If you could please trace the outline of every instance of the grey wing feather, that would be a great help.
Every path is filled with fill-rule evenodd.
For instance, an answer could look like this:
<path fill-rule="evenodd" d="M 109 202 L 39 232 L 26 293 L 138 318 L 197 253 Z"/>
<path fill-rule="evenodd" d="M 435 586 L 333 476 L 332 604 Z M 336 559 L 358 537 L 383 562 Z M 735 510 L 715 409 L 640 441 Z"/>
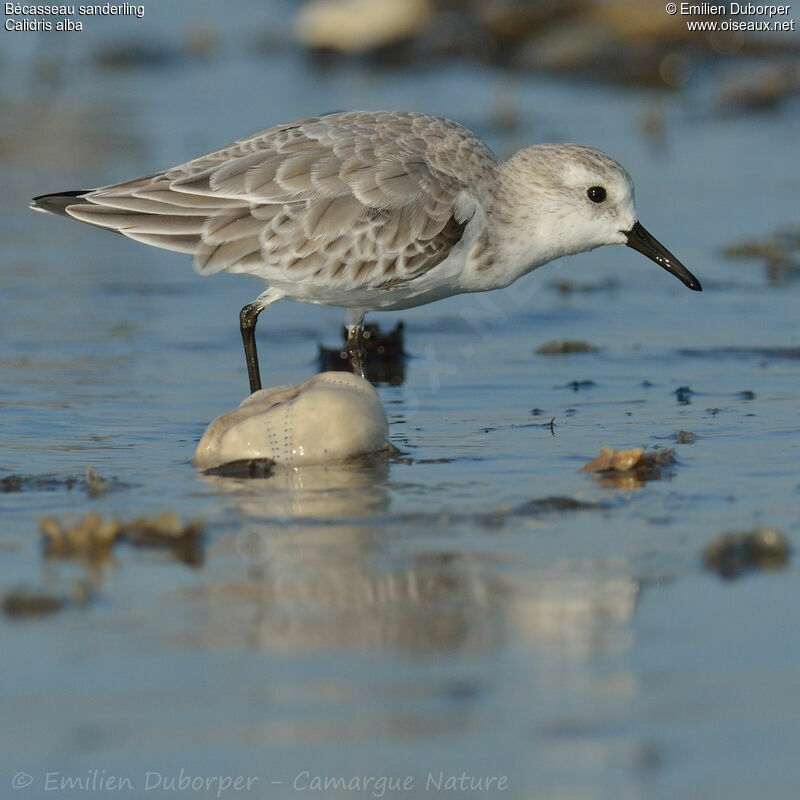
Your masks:
<path fill-rule="evenodd" d="M 490 151 L 466 129 L 445 119 L 401 112 L 345 112 L 297 122 L 264 131 L 165 172 L 87 192 L 65 210 L 75 218 L 166 249 L 194 253 L 194 268 L 203 275 L 217 271 L 252 272 L 265 279 L 299 281 L 319 279 L 342 286 L 385 286 L 411 279 L 441 262 L 461 237 L 468 218 L 492 175 L 496 163 Z"/>

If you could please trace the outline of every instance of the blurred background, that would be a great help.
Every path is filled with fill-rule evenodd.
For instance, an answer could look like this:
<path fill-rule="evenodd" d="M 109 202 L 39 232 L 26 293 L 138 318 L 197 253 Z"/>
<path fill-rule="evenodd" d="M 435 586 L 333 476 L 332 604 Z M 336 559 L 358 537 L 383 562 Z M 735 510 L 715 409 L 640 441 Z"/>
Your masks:
<path fill-rule="evenodd" d="M 798 574 L 790 552 L 800 530 L 798 390 L 800 43 L 797 31 L 691 31 L 686 23 L 765 22 L 766 16 L 670 14 L 659 0 L 437 0 L 175 0 L 141 5 L 142 15 L 73 15 L 83 30 L 29 30 L 23 14 L 5 14 L 0 51 L 0 495 L 0 636 L 5 654 L 0 695 L 0 796 L 82 796 L 98 791 L 282 798 L 304 793 L 336 798 L 449 794 L 522 798 L 791 797 L 798 786 Z M 443 115 L 472 128 L 501 158 L 538 141 L 575 141 L 601 148 L 622 162 L 635 179 L 640 220 L 704 283 L 699 295 L 627 248 L 606 248 L 546 266 L 505 291 L 455 298 L 401 314 L 371 315 L 386 329 L 403 320 L 406 358 L 378 384 L 398 455 L 345 466 L 290 471 L 251 481 L 198 475 L 189 461 L 206 424 L 246 396 L 237 311 L 264 288 L 247 277 L 194 275 L 188 259 L 26 208 L 34 194 L 104 185 L 165 168 L 277 123 L 341 109 L 404 109 Z M 318 349 L 341 344 L 341 311 L 283 302 L 262 314 L 258 333 L 265 386 L 305 380 L 319 370 Z M 151 518 L 175 514 L 174 540 L 136 535 L 112 547 L 44 548 L 40 517 L 92 531 L 100 520 Z M 674 450 L 663 469 L 606 481 L 578 471 L 604 447 Z M 346 779 L 317 792 L 312 779 Z M 412 778 L 404 789 L 375 782 Z M 764 555 L 753 542 L 781 543 Z M 770 21 L 792 23 L 792 9 Z"/>

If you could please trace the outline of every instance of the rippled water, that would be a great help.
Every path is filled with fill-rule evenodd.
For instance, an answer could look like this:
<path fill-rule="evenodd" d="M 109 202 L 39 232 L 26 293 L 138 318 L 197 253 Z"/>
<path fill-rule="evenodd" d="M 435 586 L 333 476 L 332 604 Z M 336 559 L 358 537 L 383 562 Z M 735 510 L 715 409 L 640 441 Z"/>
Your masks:
<path fill-rule="evenodd" d="M 96 590 L 90 603 L 33 619 L 0 618 L 5 654 L 0 741 L 6 790 L 15 772 L 30 773 L 40 797 L 48 774 L 129 778 L 134 796 L 172 776 L 246 776 L 252 789 L 222 795 L 286 797 L 314 793 L 314 776 L 412 779 L 386 796 L 430 796 L 447 776 L 508 780 L 503 796 L 525 798 L 790 797 L 798 782 L 798 580 L 795 565 L 725 581 L 702 568 L 701 550 L 723 531 L 777 525 L 794 541 L 800 528 L 797 283 L 771 284 L 759 264 L 725 259 L 722 248 L 796 220 L 798 105 L 765 117 L 723 117 L 706 101 L 715 76 L 701 74 L 680 96 L 584 85 L 456 64 L 374 72 L 354 65 L 316 70 L 293 49 L 258 50 L 256 31 L 280 41 L 284 14 L 269 28 L 258 8 L 231 2 L 235 14 L 208 57 L 163 57 L 157 67 L 103 68 L 92 56 L 131 28 L 107 25 L 88 31 L 57 56 L 29 37 L 6 35 L 0 98 L 2 158 L 0 308 L 0 476 L 50 476 L 1 495 L 0 591 L 26 586 L 64 594 L 88 574 Z M 617 155 L 635 177 L 640 218 L 704 283 L 698 295 L 631 250 L 607 248 L 545 267 L 504 292 L 456 298 L 399 315 L 373 315 L 385 326 L 404 319 L 409 358 L 404 385 L 381 387 L 399 457 L 351 466 L 300 471 L 249 482 L 199 476 L 188 461 L 207 422 L 243 399 L 247 385 L 236 314 L 261 288 L 240 276 L 197 277 L 185 257 L 158 251 L 75 223 L 27 212 L 27 198 L 43 192 L 110 182 L 167 166 L 274 123 L 336 108 L 408 108 L 448 115 L 475 129 L 502 155 L 535 140 L 579 140 Z M 169 510 L 206 521 L 203 565 L 189 567 L 160 552 L 120 546 L 99 570 L 42 559 L 36 519 L 43 513 L 75 518 L 91 510 L 125 519 Z M 339 340 L 341 312 L 283 302 L 264 312 L 258 328 L 265 385 L 300 381 L 315 373 L 318 344 Z M 677 462 L 660 481 L 609 488 L 578 470 L 603 447 L 676 447 Z M 194 22 L 166 9 L 135 24 L 156 43 L 185 35 Z M 598 352 L 542 356 L 534 350 L 552 339 L 589 340 Z M 81 482 L 87 465 L 121 485 L 92 500 Z M 663 138 L 641 132 L 645 113 L 661 119 Z M 377 796 L 369 790 L 330 789 L 325 797 Z M 213 30 L 222 12 L 209 7 L 203 18 Z M 681 429 L 697 435 L 693 444 L 675 443 Z M 456 794 L 500 796 L 474 786 Z"/>

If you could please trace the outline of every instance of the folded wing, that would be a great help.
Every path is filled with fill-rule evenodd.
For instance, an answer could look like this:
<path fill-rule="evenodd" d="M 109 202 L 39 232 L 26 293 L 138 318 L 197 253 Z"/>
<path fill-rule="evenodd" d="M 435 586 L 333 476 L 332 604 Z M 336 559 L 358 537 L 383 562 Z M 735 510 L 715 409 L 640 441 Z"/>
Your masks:
<path fill-rule="evenodd" d="M 386 286 L 411 279 L 440 263 L 460 239 L 467 222 L 480 202 L 474 188 L 494 169 L 494 157 L 476 137 L 454 122 L 422 115 L 384 112 L 347 112 L 276 127 L 162 173 L 90 191 L 65 207 L 70 216 L 158 247 L 193 254 L 195 270 L 205 275 L 222 270 L 253 273 L 267 280 L 324 281 L 343 286 Z"/>

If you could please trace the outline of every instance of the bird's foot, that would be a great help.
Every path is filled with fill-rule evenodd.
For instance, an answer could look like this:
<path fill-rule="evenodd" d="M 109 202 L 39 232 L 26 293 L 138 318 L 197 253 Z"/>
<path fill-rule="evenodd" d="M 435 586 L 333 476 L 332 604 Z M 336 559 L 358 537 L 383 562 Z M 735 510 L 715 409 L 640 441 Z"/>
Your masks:
<path fill-rule="evenodd" d="M 366 380 L 366 372 L 365 368 L 366 356 L 366 350 L 360 343 L 355 347 L 351 347 L 348 342 L 346 353 L 352 372 Z"/>

